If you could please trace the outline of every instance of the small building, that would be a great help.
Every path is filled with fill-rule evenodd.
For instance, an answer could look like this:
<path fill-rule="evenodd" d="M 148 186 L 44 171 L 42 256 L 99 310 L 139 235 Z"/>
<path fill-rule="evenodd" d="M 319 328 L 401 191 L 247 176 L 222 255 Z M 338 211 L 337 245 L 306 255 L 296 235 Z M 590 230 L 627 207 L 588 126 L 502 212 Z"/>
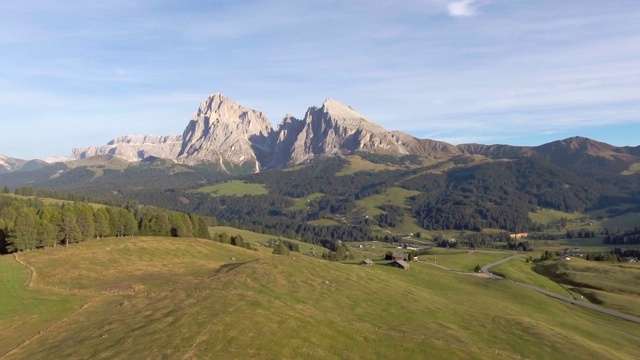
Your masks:
<path fill-rule="evenodd" d="M 516 240 L 521 238 L 528 237 L 528 233 L 518 233 L 516 234 L 509 234 L 510 238 L 515 239 L 517 239 Z"/>
<path fill-rule="evenodd" d="M 395 260 L 387 264 L 387 266 L 395 267 L 401 269 L 405 270 L 409 269 L 410 265 L 404 261 L 402 260 Z"/>
<path fill-rule="evenodd" d="M 373 261 L 369 259 L 365 259 L 359 264 L 362 266 L 371 266 L 373 265 Z"/>
<path fill-rule="evenodd" d="M 625 261 L 629 263 L 637 263 L 640 261 L 636 258 L 632 257 L 628 257 L 624 258 Z"/>

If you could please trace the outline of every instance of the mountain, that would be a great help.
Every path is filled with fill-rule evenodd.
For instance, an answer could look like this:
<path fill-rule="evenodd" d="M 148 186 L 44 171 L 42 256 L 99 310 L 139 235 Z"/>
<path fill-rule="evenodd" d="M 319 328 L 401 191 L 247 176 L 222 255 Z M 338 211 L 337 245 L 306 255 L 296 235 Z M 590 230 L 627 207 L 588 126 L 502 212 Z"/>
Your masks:
<path fill-rule="evenodd" d="M 260 165 L 257 159 L 256 149 L 263 149 L 269 136 L 273 131 L 270 120 L 260 111 L 246 108 L 220 94 L 216 93 L 201 103 L 197 113 L 193 115 L 182 136 L 183 142 L 177 158 L 179 162 L 188 164 L 207 163 L 218 163 L 221 169 L 228 172 L 227 165 L 240 166 L 247 164 L 256 172 L 260 171 Z"/>
<path fill-rule="evenodd" d="M 197 113 L 193 114 L 182 135 L 155 136 L 149 135 L 119 137 L 102 146 L 72 149 L 74 158 L 83 159 L 101 155 L 112 155 L 130 162 L 136 162 L 149 158 L 167 159 L 180 164 L 192 165 L 205 164 L 213 169 L 231 174 L 259 172 L 264 169 L 278 169 L 305 163 L 317 158 L 362 153 L 376 154 L 400 158 L 407 155 L 416 156 L 431 163 L 463 156 L 472 156 L 476 158 L 497 159 L 527 157 L 541 157 L 583 175 L 597 174 L 604 171 L 619 173 L 637 168 L 640 161 L 640 147 L 617 147 L 586 138 L 576 137 L 557 141 L 535 147 L 502 145 L 464 144 L 456 146 L 443 142 L 427 139 L 419 139 L 399 131 L 389 131 L 364 116 L 351 107 L 329 98 L 320 107 L 310 106 L 301 120 L 287 114 L 275 131 L 270 121 L 261 111 L 245 107 L 219 93 L 215 93 L 200 103 Z M 6 165 L 0 171 L 14 171 L 18 162 L 14 161 L 13 165 Z"/>
<path fill-rule="evenodd" d="M 0 174 L 10 173 L 16 171 L 26 171 L 35 170 L 47 165 L 46 161 L 40 160 L 24 160 L 0 155 Z"/>
<path fill-rule="evenodd" d="M 127 161 L 131 162 L 138 161 L 151 156 L 162 158 L 173 159 L 177 157 L 181 149 L 183 141 L 182 136 L 176 135 L 163 136 L 147 135 L 124 135 L 116 138 L 103 146 L 84 148 L 76 148 L 72 149 L 72 154 L 75 159 L 83 159 L 95 156 L 106 155 L 110 155 L 117 156 Z"/>

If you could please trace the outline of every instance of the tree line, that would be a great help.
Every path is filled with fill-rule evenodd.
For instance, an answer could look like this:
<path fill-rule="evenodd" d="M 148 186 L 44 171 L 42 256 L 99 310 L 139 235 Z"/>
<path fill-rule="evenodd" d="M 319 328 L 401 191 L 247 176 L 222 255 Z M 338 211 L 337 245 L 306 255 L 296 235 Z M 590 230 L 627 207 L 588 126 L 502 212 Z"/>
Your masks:
<path fill-rule="evenodd" d="M 102 206 L 88 203 L 54 202 L 46 202 L 38 198 L 26 198 L 10 196 L 0 196 L 0 252 L 6 253 L 53 247 L 106 237 L 143 236 L 160 236 L 209 238 L 208 225 L 205 217 L 180 213 L 146 206 L 124 207 Z"/>

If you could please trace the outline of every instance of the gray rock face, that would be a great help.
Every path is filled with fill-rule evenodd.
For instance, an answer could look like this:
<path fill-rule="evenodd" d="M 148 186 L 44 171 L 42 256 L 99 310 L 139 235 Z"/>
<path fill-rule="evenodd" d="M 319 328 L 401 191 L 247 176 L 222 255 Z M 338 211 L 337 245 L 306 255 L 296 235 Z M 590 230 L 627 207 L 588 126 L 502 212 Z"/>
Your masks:
<path fill-rule="evenodd" d="M 303 121 L 288 116 L 277 131 L 278 139 L 274 156 L 271 162 L 271 167 L 280 167 L 302 163 L 316 157 L 327 156 L 356 151 L 373 152 L 382 152 L 402 155 L 410 153 L 389 131 L 367 119 L 352 108 L 332 99 L 327 99 L 320 108 L 314 107 L 309 108 Z"/>
<path fill-rule="evenodd" d="M 127 161 L 133 162 L 142 160 L 151 156 L 175 160 L 181 149 L 183 141 L 182 136 L 178 135 L 159 136 L 153 135 L 126 135 L 118 137 L 107 144 L 103 146 L 84 148 L 74 148 L 72 152 L 74 159 L 83 159 L 89 157 L 101 155 L 110 155 L 117 156 Z"/>
<path fill-rule="evenodd" d="M 414 154 L 436 157 L 449 157 L 462 154 L 459 148 L 446 143 L 429 140 L 420 140 L 410 135 L 398 131 L 390 132 L 369 120 L 350 107 L 330 98 L 325 101 L 321 107 L 310 107 L 303 120 L 287 115 L 274 132 L 269 119 L 260 111 L 246 108 L 216 92 L 201 103 L 198 112 L 193 115 L 182 136 L 125 136 L 117 138 L 105 146 L 73 150 L 74 157 L 78 159 L 99 155 L 114 155 L 129 161 L 138 161 L 150 156 L 168 159 L 190 165 L 204 163 L 217 164 L 221 170 L 231 172 L 235 167 L 245 171 L 257 172 L 264 168 L 279 168 L 302 163 L 317 157 L 347 154 L 357 151 L 383 153 L 398 155 Z"/>
<path fill-rule="evenodd" d="M 262 112 L 244 107 L 218 93 L 217 92 L 201 103 L 197 113 L 193 115 L 183 135 L 183 143 L 178 158 L 179 162 L 189 164 L 204 163 L 218 163 L 224 171 L 228 164 L 241 166 L 245 164 L 251 164 L 257 173 L 260 169 L 260 165 L 257 159 L 256 151 L 263 151 L 269 136 L 273 131 L 270 121 Z"/>

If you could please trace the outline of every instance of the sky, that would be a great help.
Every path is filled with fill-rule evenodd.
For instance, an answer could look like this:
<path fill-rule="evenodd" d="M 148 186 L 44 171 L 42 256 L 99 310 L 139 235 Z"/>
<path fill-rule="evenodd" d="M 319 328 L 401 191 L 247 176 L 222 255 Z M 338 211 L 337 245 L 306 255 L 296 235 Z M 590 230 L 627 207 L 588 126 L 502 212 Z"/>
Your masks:
<path fill-rule="evenodd" d="M 417 137 L 457 143 L 536 145 L 573 136 L 583 136 L 620 146 L 640 146 L 640 1 L 634 0 L 287 0 L 253 1 L 94 0 L 20 1 L 0 0 L 0 154 L 25 159 L 71 155 L 71 148 L 101 145 L 122 134 L 181 134 L 201 101 L 217 91 L 249 108 L 262 110 L 276 127 L 287 113 L 302 118 L 309 107 L 318 105 L 331 96 L 389 130 L 400 130 Z"/>

